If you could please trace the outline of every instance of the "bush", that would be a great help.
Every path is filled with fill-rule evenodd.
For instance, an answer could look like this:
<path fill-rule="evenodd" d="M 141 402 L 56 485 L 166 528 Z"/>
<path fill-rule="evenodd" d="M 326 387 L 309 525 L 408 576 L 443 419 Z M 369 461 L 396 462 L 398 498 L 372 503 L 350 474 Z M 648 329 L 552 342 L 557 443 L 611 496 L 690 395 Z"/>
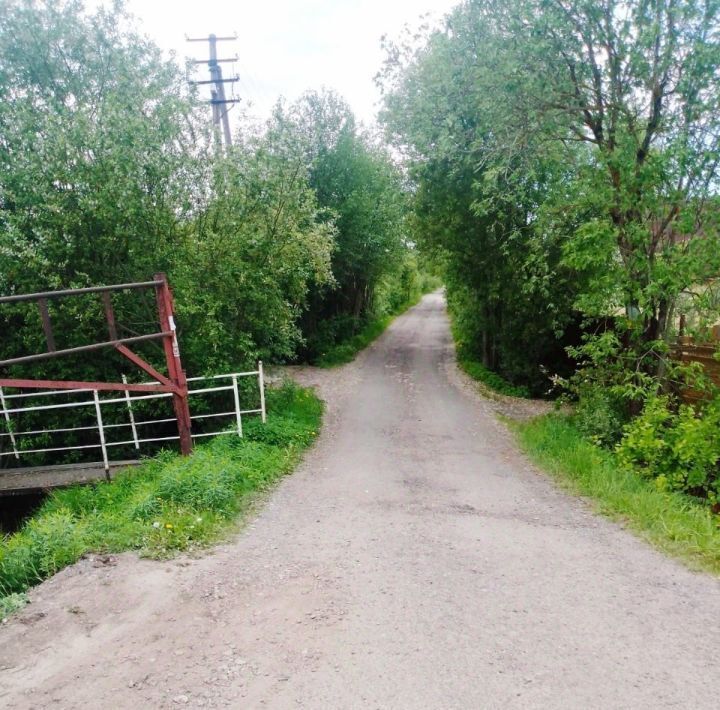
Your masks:
<path fill-rule="evenodd" d="M 625 427 L 624 437 L 616 449 L 621 463 L 654 480 L 657 487 L 663 490 L 682 491 L 696 496 L 709 497 L 713 502 L 717 502 L 720 482 L 720 399 L 714 399 L 704 404 L 695 406 L 683 404 L 675 411 L 672 400 L 666 396 L 657 396 L 648 400 L 641 414 Z"/>
<path fill-rule="evenodd" d="M 596 386 L 587 386 L 580 389 L 579 398 L 572 421 L 581 433 L 595 444 L 606 447 L 612 447 L 619 442 L 623 434 L 623 429 L 628 420 L 627 407 L 623 401 L 609 389 Z"/>

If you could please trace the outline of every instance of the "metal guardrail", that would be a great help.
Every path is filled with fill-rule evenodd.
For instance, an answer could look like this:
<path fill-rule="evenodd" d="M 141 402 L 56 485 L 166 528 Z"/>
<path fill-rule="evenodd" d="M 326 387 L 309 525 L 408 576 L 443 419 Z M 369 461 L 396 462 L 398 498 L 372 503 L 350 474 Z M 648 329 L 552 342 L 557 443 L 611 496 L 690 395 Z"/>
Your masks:
<path fill-rule="evenodd" d="M 139 452 L 142 444 L 155 442 L 179 440 L 179 435 L 159 437 L 141 437 L 139 429 L 145 426 L 177 421 L 175 417 L 136 421 L 132 403 L 141 400 L 169 398 L 174 394 L 163 392 L 134 396 L 126 389 L 120 397 L 101 398 L 98 389 L 67 389 L 27 393 L 7 394 L 0 386 L 0 410 L 9 431 L 0 433 L 0 437 L 10 439 L 11 451 L 0 452 L 0 457 L 13 456 L 19 461 L 22 455 L 86 449 L 101 449 L 105 470 L 109 472 L 110 462 L 107 450 L 112 447 L 133 445 Z M 259 360 L 257 370 L 201 377 L 188 378 L 187 383 L 230 379 L 231 384 L 188 389 L 189 396 L 232 390 L 234 407 L 228 411 L 191 416 L 190 420 L 197 420 L 235 416 L 235 428 L 191 435 L 193 439 L 205 437 L 232 434 L 243 437 L 242 419 L 243 415 L 259 414 L 264 424 L 266 419 L 263 363 Z M 75 408 L 94 408 L 96 424 L 85 426 L 19 431 L 13 431 L 11 415 L 27 412 Z M 24 449 L 19 444 L 19 437 L 98 430 L 99 442 L 94 444 Z M 66 402 L 55 404 L 13 407 L 9 400 L 20 400 L 24 398 L 72 394 L 91 393 L 92 397 L 78 402 Z M 242 410 L 240 402 L 239 377 L 258 377 L 260 408 Z M 128 412 L 128 422 L 104 424 L 102 414 L 103 406 L 124 404 Z M 132 439 L 108 442 L 105 435 L 109 429 L 130 428 Z"/>

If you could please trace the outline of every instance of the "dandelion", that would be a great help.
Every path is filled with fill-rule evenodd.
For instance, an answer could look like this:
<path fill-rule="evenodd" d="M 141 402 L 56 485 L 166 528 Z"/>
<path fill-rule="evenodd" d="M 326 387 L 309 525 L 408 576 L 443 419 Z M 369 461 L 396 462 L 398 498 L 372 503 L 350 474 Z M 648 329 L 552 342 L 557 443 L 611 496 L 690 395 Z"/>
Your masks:
<path fill-rule="evenodd" d="M 169 523 L 166 523 L 165 526 L 165 528 L 169 530 L 174 528 L 173 524 Z"/>

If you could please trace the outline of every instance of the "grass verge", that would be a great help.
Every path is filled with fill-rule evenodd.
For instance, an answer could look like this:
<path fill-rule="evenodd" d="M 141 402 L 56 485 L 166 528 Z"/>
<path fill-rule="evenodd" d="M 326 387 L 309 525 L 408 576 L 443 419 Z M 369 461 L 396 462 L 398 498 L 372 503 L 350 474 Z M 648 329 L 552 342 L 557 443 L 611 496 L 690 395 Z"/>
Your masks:
<path fill-rule="evenodd" d="M 423 295 L 419 295 L 416 299 L 410 301 L 393 313 L 370 321 L 355 335 L 349 339 L 334 346 L 318 358 L 314 364 L 319 367 L 330 368 L 351 362 L 359 352 L 369 345 L 384 332 L 394 319 L 419 302 Z"/>
<path fill-rule="evenodd" d="M 620 466 L 611 452 L 603 450 L 586 440 L 567 417 L 559 414 L 550 414 L 527 422 L 510 424 L 517 433 L 520 443 L 532 460 L 549 473 L 567 489 L 592 499 L 601 513 L 622 522 L 656 547 L 686 563 L 690 567 L 720 574 L 720 531 L 717 517 L 707 508 L 678 493 L 662 492 L 641 476 Z"/>
<path fill-rule="evenodd" d="M 117 552 L 136 550 L 146 556 L 165 557 L 180 551 L 208 545 L 221 537 L 258 492 L 265 490 L 296 465 L 302 452 L 313 442 L 321 423 L 323 403 L 310 390 L 288 384 L 267 393 L 268 421 L 265 426 L 257 419 L 246 421 L 243 437 L 221 436 L 197 448 L 189 458 L 165 452 L 118 476 L 112 482 L 101 482 L 91 486 L 76 486 L 54 492 L 18 532 L 0 540 L 0 617 L 23 605 L 26 590 L 90 552 Z"/>
<path fill-rule="evenodd" d="M 462 370 L 473 379 L 480 382 L 492 390 L 500 394 L 521 398 L 530 398 L 530 391 L 524 386 L 517 386 L 510 383 L 498 374 L 490 370 L 480 363 L 472 360 L 464 359 L 459 359 L 458 363 Z"/>

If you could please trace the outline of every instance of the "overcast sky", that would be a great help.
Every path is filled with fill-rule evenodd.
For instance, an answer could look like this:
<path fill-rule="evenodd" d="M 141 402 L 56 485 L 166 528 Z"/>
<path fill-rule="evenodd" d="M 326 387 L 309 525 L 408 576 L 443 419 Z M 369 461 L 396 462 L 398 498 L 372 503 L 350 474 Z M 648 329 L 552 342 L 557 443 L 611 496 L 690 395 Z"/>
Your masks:
<path fill-rule="evenodd" d="M 252 103 L 250 114 L 263 118 L 281 94 L 291 101 L 307 89 L 326 87 L 335 89 L 346 98 L 358 117 L 367 123 L 373 120 L 379 95 L 372 79 L 382 64 L 383 55 L 380 49 L 380 38 L 384 33 L 396 38 L 406 23 L 417 27 L 420 15 L 428 12 L 438 20 L 460 0 L 257 0 L 250 2 L 235 0 L 128 0 L 128 8 L 138 19 L 142 30 L 164 49 L 174 51 L 180 56 L 207 57 L 207 44 L 185 43 L 185 36 L 205 36 L 213 31 L 217 36 L 238 34 L 237 42 L 221 42 L 219 56 L 240 56 L 234 68 L 241 80 L 235 85 L 235 95 Z M 207 71 L 198 66 L 197 78 L 207 78 Z M 232 73 L 231 65 L 223 65 L 225 76 Z"/>

